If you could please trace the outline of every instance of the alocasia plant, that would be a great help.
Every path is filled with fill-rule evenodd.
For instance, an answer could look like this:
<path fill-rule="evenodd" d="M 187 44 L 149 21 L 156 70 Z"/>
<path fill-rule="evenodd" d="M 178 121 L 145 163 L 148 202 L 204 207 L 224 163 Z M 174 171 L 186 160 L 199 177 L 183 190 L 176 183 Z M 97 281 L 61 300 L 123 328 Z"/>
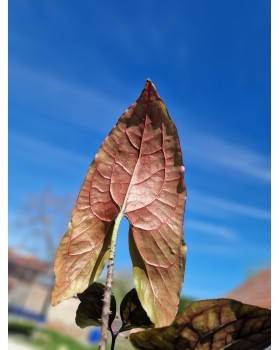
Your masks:
<path fill-rule="evenodd" d="M 134 280 L 139 299 L 150 319 L 156 326 L 165 326 L 170 324 L 176 316 L 184 274 L 186 247 L 183 238 L 183 225 L 186 190 L 184 182 L 184 168 L 177 130 L 168 113 L 165 105 L 151 81 L 148 79 L 138 100 L 127 109 L 105 140 L 90 167 L 80 191 L 67 232 L 60 243 L 55 260 L 56 283 L 53 292 L 52 303 L 54 305 L 76 294 L 84 291 L 100 274 L 105 264 L 109 260 L 104 306 L 105 330 L 107 327 L 113 270 L 116 237 L 119 224 L 123 216 L 127 217 L 130 223 L 129 244 L 133 267 Z"/>
<path fill-rule="evenodd" d="M 177 130 L 168 113 L 165 105 L 151 81 L 148 79 L 140 96 L 124 113 L 103 143 L 89 168 L 72 213 L 72 218 L 67 232 L 61 241 L 55 257 L 55 267 L 56 281 L 52 298 L 53 306 L 77 293 L 81 302 L 77 311 L 76 322 L 81 328 L 101 324 L 101 340 L 98 349 L 105 350 L 108 328 L 112 335 L 112 350 L 118 333 L 137 327 L 158 327 L 153 329 L 131 335 L 130 340 L 138 349 L 182 349 L 198 350 L 207 349 L 262 349 L 270 344 L 270 310 L 255 307 L 227 299 L 220 299 L 195 302 L 176 316 L 184 275 L 186 248 L 183 237 L 183 224 L 186 194 L 182 156 Z M 124 215 L 130 222 L 129 237 L 129 247 L 132 260 L 135 286 L 123 299 L 120 308 L 122 327 L 118 330 L 113 326 L 116 313 L 116 302 L 112 292 L 113 269 L 117 234 L 120 222 Z M 108 260 L 108 269 L 105 286 L 95 282 Z"/>

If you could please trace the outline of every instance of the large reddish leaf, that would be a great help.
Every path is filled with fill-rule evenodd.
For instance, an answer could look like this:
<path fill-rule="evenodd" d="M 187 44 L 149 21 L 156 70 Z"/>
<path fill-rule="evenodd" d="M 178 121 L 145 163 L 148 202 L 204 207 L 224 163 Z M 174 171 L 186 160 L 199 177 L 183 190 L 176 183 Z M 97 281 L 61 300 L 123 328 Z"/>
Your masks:
<path fill-rule="evenodd" d="M 138 100 L 127 109 L 105 140 L 90 167 L 83 184 L 74 209 L 68 231 L 60 243 L 55 260 L 56 283 L 53 293 L 53 305 L 86 289 L 100 274 L 108 258 L 109 246 L 114 221 L 118 214 L 125 215 L 130 223 L 130 251 L 133 262 L 135 286 L 141 303 L 153 323 L 158 326 L 170 325 L 176 315 L 184 273 L 186 247 L 183 238 L 183 223 L 186 192 L 184 181 L 184 170 L 179 140 L 176 128 L 169 116 L 164 103 L 158 94 L 153 84 L 148 80 Z"/>
<path fill-rule="evenodd" d="M 194 302 L 182 312 L 178 314 L 171 326 L 153 329 L 129 335 L 132 343 L 137 349 L 144 350 L 159 350 L 163 349 L 168 350 L 218 350 L 222 349 L 231 350 L 262 350 L 268 347 L 271 342 L 271 310 L 262 308 L 253 305 L 243 304 L 237 301 L 229 299 L 217 299 L 213 300 L 206 300 Z"/>

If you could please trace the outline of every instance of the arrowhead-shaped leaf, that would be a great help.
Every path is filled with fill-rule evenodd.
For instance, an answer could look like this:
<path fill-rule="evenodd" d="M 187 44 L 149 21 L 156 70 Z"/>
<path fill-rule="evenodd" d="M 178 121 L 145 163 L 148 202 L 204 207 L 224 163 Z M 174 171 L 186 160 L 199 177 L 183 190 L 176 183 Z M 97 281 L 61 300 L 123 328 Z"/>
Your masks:
<path fill-rule="evenodd" d="M 154 326 L 147 315 L 146 311 L 143 308 L 140 303 L 136 290 L 132 289 L 131 291 L 126 294 L 121 303 L 120 308 L 120 314 L 122 321 L 122 326 L 120 332 L 126 331 L 135 328 L 150 328 Z"/>
<path fill-rule="evenodd" d="M 262 350 L 269 346 L 271 342 L 271 314 L 270 310 L 251 305 L 243 304 L 237 301 L 229 299 L 218 299 L 214 300 L 207 300 L 194 302 L 182 312 L 178 314 L 175 320 L 171 326 L 144 331 L 129 335 L 132 343 L 137 349 L 146 350 L 157 350 L 161 349 L 170 350 L 175 350 L 179 349 L 184 350 L 219 350 L 223 349 L 238 350 Z"/>
<path fill-rule="evenodd" d="M 52 301 L 54 305 L 86 289 L 100 274 L 108 258 L 109 246 L 114 220 L 120 212 L 127 217 L 130 223 L 130 251 L 132 259 L 135 284 L 140 301 L 152 322 L 159 326 L 169 325 L 176 315 L 184 274 L 186 248 L 183 238 L 183 224 L 186 193 L 184 181 L 184 170 L 180 145 L 176 128 L 168 114 L 165 104 L 159 96 L 153 84 L 148 80 L 138 100 L 127 109 L 103 143 L 89 169 L 75 205 L 68 231 L 60 243 L 55 260 L 56 283 Z"/>
<path fill-rule="evenodd" d="M 81 302 L 78 307 L 76 314 L 76 323 L 79 327 L 84 328 L 90 326 L 101 326 L 101 320 L 103 301 L 102 301 L 104 293 L 105 286 L 99 283 L 94 283 L 86 289 L 83 293 L 78 294 L 78 298 L 79 298 Z M 114 296 L 112 294 L 111 299 L 111 306 L 110 304 L 111 313 L 109 319 L 109 328 L 111 328 L 111 325 L 115 318 L 116 314 L 116 301 Z"/>

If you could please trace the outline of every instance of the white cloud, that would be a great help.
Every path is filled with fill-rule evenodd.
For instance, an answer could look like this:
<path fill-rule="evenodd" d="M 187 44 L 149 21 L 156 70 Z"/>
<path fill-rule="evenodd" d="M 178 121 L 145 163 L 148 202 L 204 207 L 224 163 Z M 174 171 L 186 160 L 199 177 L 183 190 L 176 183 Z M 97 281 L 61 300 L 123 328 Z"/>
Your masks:
<path fill-rule="evenodd" d="M 62 148 L 37 140 L 33 138 L 27 137 L 17 133 L 11 132 L 9 135 L 9 153 L 21 157 L 21 158 L 33 161 L 37 164 L 58 167 L 66 170 L 67 171 L 82 167 L 89 166 L 92 160 L 88 157 L 72 152 L 70 152 Z"/>
<path fill-rule="evenodd" d="M 220 216 L 221 213 L 229 215 L 235 214 L 259 219 L 264 220 L 270 221 L 270 211 L 248 205 L 241 203 L 236 202 L 210 195 L 205 195 L 195 191 L 191 191 L 191 195 L 188 197 L 188 201 L 187 206 L 192 210 L 198 213 L 203 214 L 207 214 Z"/>
<path fill-rule="evenodd" d="M 194 230 L 207 234 L 218 236 L 228 240 L 232 240 L 232 241 L 237 239 L 237 235 L 236 235 L 235 231 L 227 227 L 217 224 L 213 224 L 213 223 L 189 219 L 185 221 L 185 225 L 186 229 Z"/>
<path fill-rule="evenodd" d="M 231 174 L 239 174 L 244 175 L 247 177 L 257 179 L 269 183 L 271 174 L 270 167 L 270 158 L 267 156 L 241 146 L 233 144 L 225 140 L 210 134 L 199 132 L 192 130 L 183 138 L 187 141 L 187 146 L 183 141 L 184 156 L 185 162 L 187 167 L 187 163 L 191 162 L 195 164 L 195 166 L 212 170 L 217 171 L 221 168 L 231 172 Z"/>
<path fill-rule="evenodd" d="M 210 244 L 194 243 L 187 243 L 188 250 L 187 251 L 188 254 L 197 255 L 201 255 L 199 254 L 205 255 L 224 256 L 229 259 L 233 257 L 242 256 L 258 256 L 265 260 L 270 258 L 270 246 L 267 244 L 258 244 L 254 243 L 254 245 L 251 241 L 247 241 L 236 244 L 222 244 L 214 242 Z"/>
<path fill-rule="evenodd" d="M 10 62 L 9 69 L 9 81 L 10 97 L 26 105 L 30 104 L 33 109 L 39 106 L 40 110 L 44 110 L 44 106 L 47 106 L 47 113 L 61 119 L 67 123 L 66 128 L 71 124 L 80 126 L 87 129 L 91 129 L 100 132 L 108 133 L 116 123 L 118 117 L 124 112 L 127 107 L 122 103 L 114 98 L 110 97 L 103 93 L 98 89 L 91 87 L 90 88 L 76 82 L 68 81 L 50 73 L 19 65 Z"/>

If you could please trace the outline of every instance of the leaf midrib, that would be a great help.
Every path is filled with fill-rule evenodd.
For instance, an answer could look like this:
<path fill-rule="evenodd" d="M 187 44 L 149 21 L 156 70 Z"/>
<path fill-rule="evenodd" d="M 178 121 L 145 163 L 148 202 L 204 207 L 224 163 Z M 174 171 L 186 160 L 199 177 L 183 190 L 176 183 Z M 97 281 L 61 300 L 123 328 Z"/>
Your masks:
<path fill-rule="evenodd" d="M 120 217 L 126 216 L 125 210 L 126 206 L 130 193 L 131 189 L 133 185 L 133 181 L 139 165 L 139 161 L 141 157 L 142 151 L 142 146 L 144 138 L 144 134 L 146 129 L 147 111 L 146 109 L 145 122 L 140 145 L 138 158 L 133 172 L 131 178 L 127 191 L 127 192 L 124 199 L 123 204 L 119 213 L 116 218 L 117 220 L 118 216 L 122 216 Z M 125 132 L 126 134 L 126 129 Z"/>

